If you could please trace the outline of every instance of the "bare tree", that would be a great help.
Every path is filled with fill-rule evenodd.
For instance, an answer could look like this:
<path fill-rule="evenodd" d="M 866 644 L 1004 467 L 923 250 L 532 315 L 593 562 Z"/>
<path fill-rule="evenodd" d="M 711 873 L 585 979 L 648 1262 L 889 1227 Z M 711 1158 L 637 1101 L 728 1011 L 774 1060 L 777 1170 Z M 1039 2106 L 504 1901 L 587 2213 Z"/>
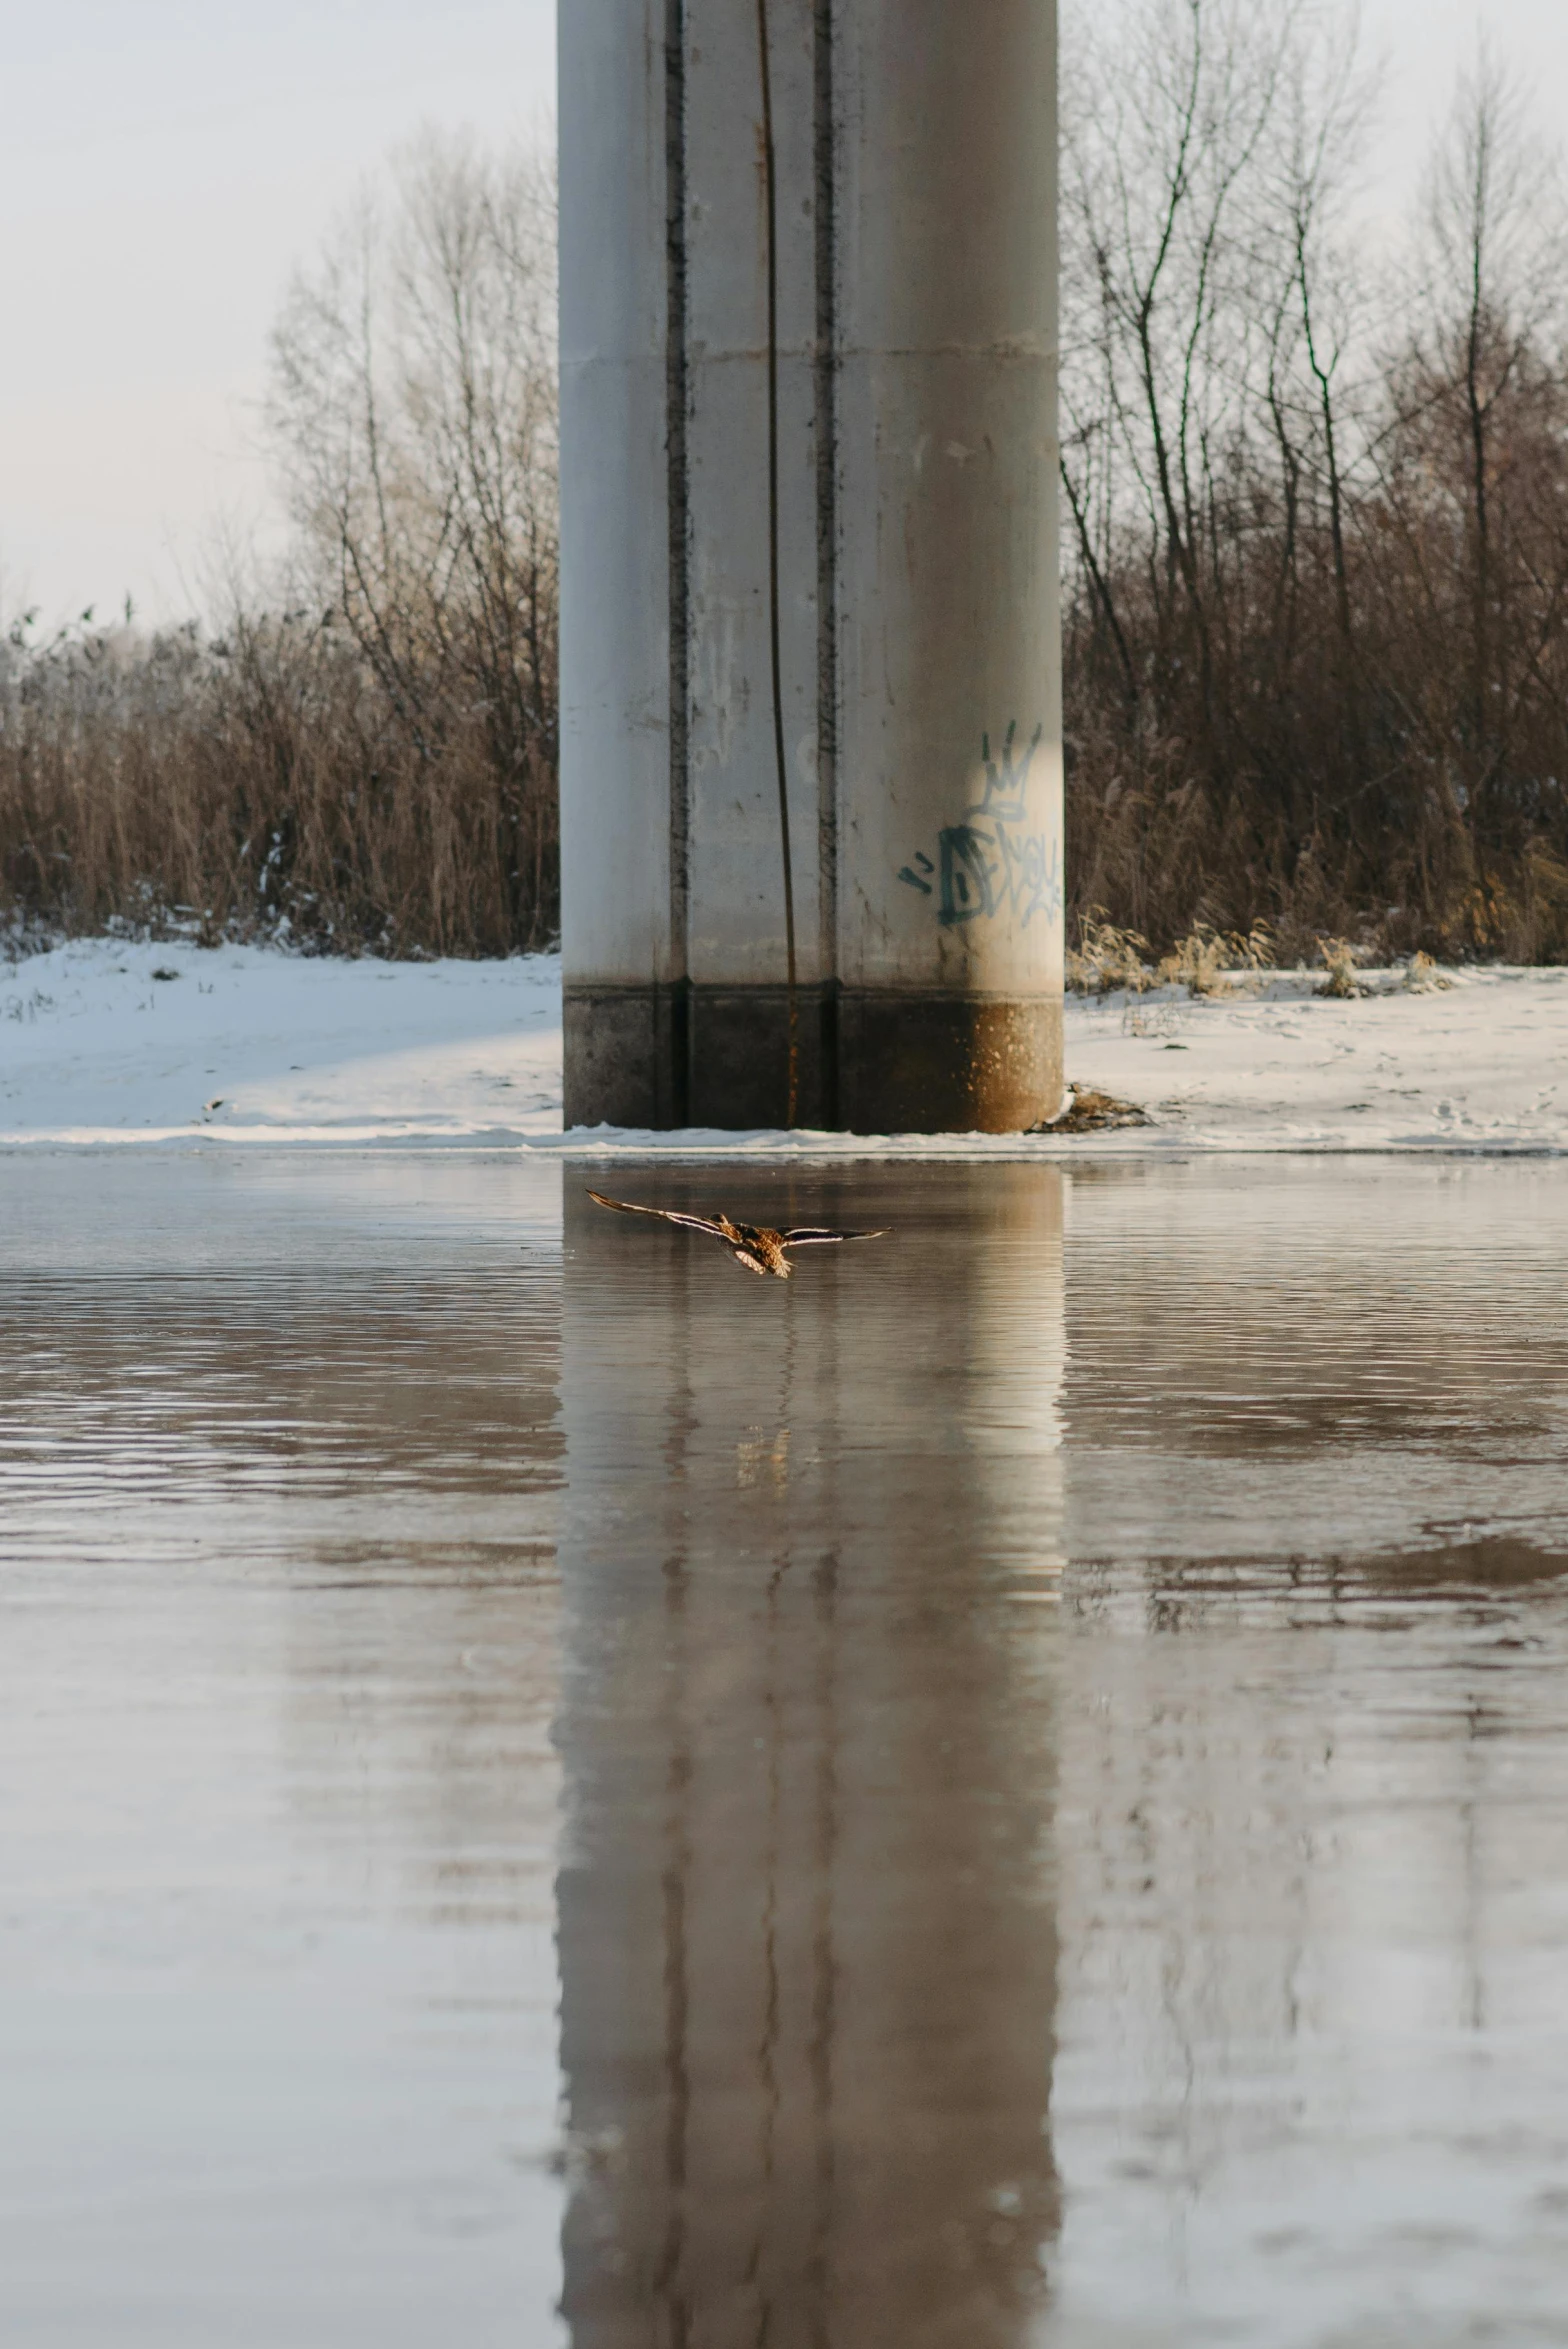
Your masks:
<path fill-rule="evenodd" d="M 545 165 L 522 151 L 493 160 L 430 134 L 396 157 L 386 185 L 368 192 L 311 269 L 296 276 L 274 335 L 270 419 L 312 588 L 378 679 L 422 761 L 440 760 L 455 730 L 479 728 L 504 806 L 503 852 L 519 937 L 534 943 L 551 922 L 557 749 L 556 626 L 558 551 L 553 178 Z"/>
<path fill-rule="evenodd" d="M 1244 425 L 1250 344 L 1255 340 L 1257 248 L 1248 227 L 1250 184 L 1279 106 L 1281 78 L 1302 14 L 1297 0 L 1263 13 L 1235 0 L 1140 0 L 1119 23 L 1114 48 L 1080 23 L 1081 88 L 1068 99 L 1067 233 L 1069 302 L 1082 306 L 1065 346 L 1069 443 L 1099 458 L 1102 530 L 1141 525 L 1149 557 L 1148 578 L 1160 624 L 1160 665 L 1195 660 L 1206 717 L 1216 726 L 1214 573 L 1225 552 L 1215 528 L 1233 446 Z M 1068 495 L 1082 543 L 1093 489 L 1069 469 Z M 1115 619 L 1102 577 L 1101 606 Z"/>
<path fill-rule="evenodd" d="M 1343 0 L 1107 0 L 1064 41 L 1063 408 L 1068 869 L 1074 902 L 1168 945 L 1200 922 L 1246 934 L 1261 919 L 1299 950 L 1327 931 L 1397 947 L 1568 959 L 1568 247 L 1556 159 L 1531 133 L 1522 97 L 1482 54 L 1437 145 L 1415 238 L 1393 267 L 1371 258 L 1356 206 L 1372 97 Z M 327 950 L 498 952 L 544 941 L 556 923 L 556 449 L 552 180 L 542 165 L 428 138 L 404 154 L 292 287 L 275 338 L 271 419 L 298 535 L 285 595 L 248 573 L 227 589 L 218 639 L 82 627 L 45 646 L 22 623 L 0 650 L 0 922 L 88 927 L 111 916 L 283 934 Z"/>
<path fill-rule="evenodd" d="M 1568 934 L 1568 496 L 1568 261 L 1554 161 L 1531 135 L 1521 100 L 1484 55 L 1462 89 L 1429 175 L 1415 266 L 1378 272 L 1357 233 L 1358 176 L 1376 89 L 1359 64 L 1354 15 L 1331 0 L 1293 0 L 1266 12 L 1231 0 L 1131 0 L 1071 32 L 1064 183 L 1063 486 L 1071 530 L 1066 604 L 1070 867 L 1079 903 L 1167 936 L 1197 918 L 1245 931 L 1260 916 L 1295 934 L 1371 923 L 1382 938 L 1533 953 Z"/>
<path fill-rule="evenodd" d="M 1429 171 L 1425 205 L 1423 311 L 1403 375 L 1406 420 L 1457 428 L 1463 444 L 1463 469 L 1444 468 L 1461 492 L 1468 547 L 1468 792 L 1480 812 L 1508 748 L 1517 634 L 1510 592 L 1506 483 L 1508 424 L 1520 407 L 1539 406 L 1541 361 L 1560 349 L 1568 313 L 1563 197 L 1556 157 L 1531 134 L 1523 97 L 1483 46 L 1461 86 Z"/>

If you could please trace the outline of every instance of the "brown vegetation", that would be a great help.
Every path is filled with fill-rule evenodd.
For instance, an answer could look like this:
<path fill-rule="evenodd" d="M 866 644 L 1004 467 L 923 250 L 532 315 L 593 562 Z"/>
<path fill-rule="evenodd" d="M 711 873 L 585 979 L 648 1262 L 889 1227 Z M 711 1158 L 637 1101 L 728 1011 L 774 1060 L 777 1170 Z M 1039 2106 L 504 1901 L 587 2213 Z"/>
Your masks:
<path fill-rule="evenodd" d="M 1568 957 L 1568 367 L 1560 193 L 1505 84 L 1483 59 L 1440 144 L 1404 281 L 1379 287 L 1356 249 L 1351 193 L 1366 104 L 1345 39 L 1310 5 L 1257 10 L 1238 0 L 1137 0 L 1111 54 L 1081 34 L 1082 81 L 1066 95 L 1064 462 L 1069 873 L 1075 913 L 1167 945 L 1200 926 L 1242 935 L 1266 922 L 1289 960 L 1310 959 L 1320 935 L 1393 952 Z"/>
<path fill-rule="evenodd" d="M 252 618 L 237 612 L 227 636 L 205 642 L 194 628 L 140 640 L 128 630 L 78 632 L 36 653 L 13 644 L 0 670 L 0 917 L 25 932 L 93 932 L 119 920 L 156 934 L 186 928 L 204 936 L 275 936 L 324 952 L 501 954 L 547 939 L 554 917 L 554 829 L 549 794 L 537 792 L 524 831 L 495 771 L 482 718 L 456 702 L 434 711 L 440 734 L 422 743 L 333 615 Z"/>
<path fill-rule="evenodd" d="M 1331 0 L 1126 0 L 1110 34 L 1078 24 L 1063 109 L 1063 462 L 1067 863 L 1078 984 L 1142 986 L 1156 972 L 1201 991 L 1237 959 L 1324 960 L 1343 987 L 1367 954 L 1568 958 L 1568 246 L 1557 179 L 1502 79 L 1482 60 L 1433 158 L 1423 213 L 1396 277 L 1371 270 L 1353 201 L 1369 102 Z M 216 638 L 85 629 L 42 648 L 22 626 L 0 656 L 0 919 L 64 929 L 167 920 L 382 952 L 498 953 L 546 941 L 558 923 L 553 187 L 541 167 L 426 142 L 296 283 L 276 331 L 270 423 L 296 535 L 286 583 L 228 596 Z"/>
<path fill-rule="evenodd" d="M 0 919 L 22 929 L 95 930 L 111 920 L 218 935 L 280 934 L 321 950 L 497 955 L 548 942 L 558 921 L 553 193 L 547 173 L 523 157 L 486 164 L 435 141 L 403 156 L 386 201 L 365 204 L 292 290 L 277 331 L 270 421 L 296 531 L 288 575 L 267 595 L 229 585 L 217 634 L 80 627 L 40 647 L 23 621 L 0 653 Z"/>

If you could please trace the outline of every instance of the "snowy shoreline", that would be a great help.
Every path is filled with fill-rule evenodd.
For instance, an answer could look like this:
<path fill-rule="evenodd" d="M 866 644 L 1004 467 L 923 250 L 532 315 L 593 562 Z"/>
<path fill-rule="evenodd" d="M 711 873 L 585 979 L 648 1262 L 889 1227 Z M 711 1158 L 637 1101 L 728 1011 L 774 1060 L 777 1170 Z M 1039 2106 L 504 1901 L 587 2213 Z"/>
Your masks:
<path fill-rule="evenodd" d="M 1484 967 L 1448 972 L 1448 986 L 1411 993 L 1394 974 L 1366 974 L 1373 993 L 1344 1002 L 1320 996 L 1321 974 L 1272 972 L 1216 998 L 1192 999 L 1176 991 L 1067 1000 L 1067 1075 L 1141 1106 L 1149 1125 L 1074 1136 L 884 1136 L 561 1129 L 560 960 L 407 963 L 313 959 L 259 947 L 200 948 L 97 939 L 73 941 L 0 967 L 0 1150 L 241 1147 L 510 1149 L 603 1160 L 636 1156 L 774 1159 L 1163 1157 L 1232 1152 L 1568 1155 L 1568 971 Z"/>

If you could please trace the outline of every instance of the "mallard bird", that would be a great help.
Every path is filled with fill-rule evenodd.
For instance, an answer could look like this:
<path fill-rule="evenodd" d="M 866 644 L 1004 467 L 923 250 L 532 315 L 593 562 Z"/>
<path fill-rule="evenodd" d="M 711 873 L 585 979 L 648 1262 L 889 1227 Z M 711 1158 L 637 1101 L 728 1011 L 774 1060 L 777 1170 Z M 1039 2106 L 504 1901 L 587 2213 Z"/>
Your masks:
<path fill-rule="evenodd" d="M 794 1269 L 788 1259 L 788 1251 L 798 1247 L 825 1245 L 884 1236 L 882 1231 L 843 1231 L 822 1227 L 798 1227 L 783 1231 L 733 1221 L 726 1216 L 706 1217 L 680 1211 L 619 1201 L 590 1189 L 586 1194 L 600 1206 L 621 1213 L 645 1215 L 715 1238 L 727 1247 L 737 1263 L 759 1276 L 789 1279 Z"/>

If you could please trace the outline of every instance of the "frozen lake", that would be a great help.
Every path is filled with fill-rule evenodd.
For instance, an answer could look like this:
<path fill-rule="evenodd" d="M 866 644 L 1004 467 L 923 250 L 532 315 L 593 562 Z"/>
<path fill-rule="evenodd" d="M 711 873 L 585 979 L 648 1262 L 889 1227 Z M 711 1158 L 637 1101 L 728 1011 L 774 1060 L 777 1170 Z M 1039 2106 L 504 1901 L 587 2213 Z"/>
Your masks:
<path fill-rule="evenodd" d="M 1568 1175 L 1553 1161 L 1317 1159 L 616 1169 L 613 1191 L 776 1221 L 888 1222 L 888 1240 L 806 1257 L 789 1287 L 750 1279 L 707 1243 L 593 1210 L 569 1159 L 212 1151 L 7 1156 L 0 1176 L 0 2330 L 31 2349 L 1046 2349 L 1568 2342 Z"/>

